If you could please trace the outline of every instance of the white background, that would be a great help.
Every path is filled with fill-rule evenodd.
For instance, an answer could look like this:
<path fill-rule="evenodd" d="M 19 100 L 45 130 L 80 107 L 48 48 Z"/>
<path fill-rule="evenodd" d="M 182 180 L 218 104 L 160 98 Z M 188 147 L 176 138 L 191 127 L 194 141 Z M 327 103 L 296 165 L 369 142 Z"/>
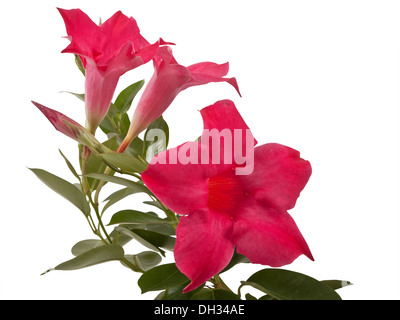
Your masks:
<path fill-rule="evenodd" d="M 259 143 L 277 142 L 296 148 L 313 165 L 313 175 L 291 213 L 310 246 L 316 262 L 301 257 L 285 268 L 304 273 L 320 280 L 331 279 L 349 280 L 355 284 L 339 291 L 343 299 L 400 299 L 400 293 L 399 176 L 400 158 L 399 112 L 400 84 L 400 3 L 396 1 L 201 1 L 24 1 L 7 2 L 0 13 L 1 55 L 1 115 L 0 126 L 2 137 L 1 160 L 0 243 L 0 299 L 154 299 L 155 293 L 141 294 L 136 282 L 139 276 L 115 262 L 71 272 L 56 271 L 40 277 L 41 272 L 71 258 L 70 247 L 80 240 L 94 238 L 82 215 L 73 206 L 43 185 L 26 167 L 43 168 L 72 181 L 73 179 L 58 152 L 59 147 L 77 166 L 77 148 L 75 142 L 57 132 L 29 100 L 34 100 L 64 113 L 79 122 L 84 123 L 84 104 L 61 90 L 83 93 L 84 78 L 75 67 L 72 55 L 59 53 L 68 45 L 63 22 L 56 8 L 82 8 L 94 21 L 105 20 L 118 10 L 136 19 L 143 35 L 152 43 L 160 37 L 177 44 L 174 51 L 177 60 L 184 65 L 205 61 L 230 62 L 230 75 L 237 78 L 243 97 L 239 98 L 229 85 L 221 83 L 191 88 L 180 94 L 164 115 L 171 128 L 171 146 L 197 138 L 202 127 L 199 109 L 224 98 L 233 99 Z M 240 265 L 222 277 L 233 288 L 263 266 Z M 124 74 L 116 92 L 141 79 L 149 80 L 153 67 L 149 64 Z M 121 208 L 141 208 L 141 197 L 130 197 L 121 202 Z M 140 253 L 141 247 L 127 246 L 128 253 Z"/>

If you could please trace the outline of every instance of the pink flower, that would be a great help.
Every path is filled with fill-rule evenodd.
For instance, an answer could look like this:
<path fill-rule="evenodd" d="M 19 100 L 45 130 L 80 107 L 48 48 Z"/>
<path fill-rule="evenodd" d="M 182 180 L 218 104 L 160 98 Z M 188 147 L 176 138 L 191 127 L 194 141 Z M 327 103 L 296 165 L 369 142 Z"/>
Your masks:
<path fill-rule="evenodd" d="M 90 156 L 92 150 L 97 154 L 106 153 L 111 151 L 98 141 L 91 132 L 90 132 L 80 124 L 61 113 L 55 110 L 46 107 L 36 102 L 32 101 L 33 104 L 42 112 L 55 128 L 55 129 L 73 139 L 79 143 L 85 146 L 83 155 L 87 160 Z"/>
<path fill-rule="evenodd" d="M 191 282 L 182 292 L 187 292 L 196 288 L 224 269 L 230 261 L 236 247 L 238 253 L 245 255 L 251 262 L 277 267 L 289 264 L 302 254 L 313 260 L 310 250 L 294 221 L 286 211 L 293 208 L 300 193 L 305 186 L 311 174 L 311 164 L 301 158 L 298 151 L 279 144 L 271 143 L 254 148 L 255 140 L 246 139 L 246 143 L 250 143 L 254 153 L 254 171 L 247 175 L 236 175 L 236 169 L 240 166 L 237 161 L 225 163 L 213 163 L 210 158 L 205 165 L 201 154 L 213 154 L 212 147 L 206 140 L 210 129 L 224 130 L 228 129 L 231 133 L 250 131 L 232 101 L 224 100 L 201 110 L 205 128 L 200 142 L 190 142 L 164 152 L 155 157 L 142 176 L 144 183 L 166 206 L 181 216 L 176 232 L 177 239 L 174 251 L 176 264 L 180 271 L 190 278 Z M 175 160 L 176 154 L 183 159 L 190 156 L 188 152 L 196 154 L 194 161 L 184 164 Z M 229 152 L 236 153 L 230 149 L 229 143 L 222 148 L 219 155 L 222 160 Z"/>
<path fill-rule="evenodd" d="M 33 104 L 42 112 L 55 128 L 57 130 L 61 132 L 71 138 L 77 141 L 81 131 L 86 130 L 80 124 L 61 113 L 55 110 L 46 107 L 36 102 L 32 101 Z"/>
<path fill-rule="evenodd" d="M 223 78 L 229 72 L 229 63 L 219 64 L 208 62 L 204 62 L 185 67 L 179 64 L 173 56 L 171 48 L 167 47 L 161 47 L 154 59 L 155 72 L 147 85 L 135 110 L 129 131 L 125 139 L 119 148 L 119 152 L 123 152 L 133 139 L 144 130 L 166 110 L 178 94 L 189 87 L 206 84 L 212 82 L 227 82 L 233 86 L 240 95 L 239 89 L 235 78 Z"/>
<path fill-rule="evenodd" d="M 126 16 L 119 11 L 98 27 L 86 14 L 79 9 L 66 10 L 58 9 L 64 20 L 68 37 L 71 42 L 69 46 L 61 52 L 66 53 L 73 53 L 79 55 L 85 68 L 85 95 L 87 126 L 90 132 L 94 133 L 106 114 L 109 107 L 120 76 L 129 70 L 133 69 L 151 60 L 158 50 L 159 42 L 151 45 L 140 35 L 140 31 L 135 20 Z"/>

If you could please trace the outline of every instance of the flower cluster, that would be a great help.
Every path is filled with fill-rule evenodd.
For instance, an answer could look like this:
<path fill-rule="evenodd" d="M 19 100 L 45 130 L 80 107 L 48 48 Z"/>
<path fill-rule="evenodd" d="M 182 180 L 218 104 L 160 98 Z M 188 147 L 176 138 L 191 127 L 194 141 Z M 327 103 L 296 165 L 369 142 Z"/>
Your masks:
<path fill-rule="evenodd" d="M 79 182 L 80 188 L 44 170 L 31 169 L 40 179 L 82 211 L 98 240 L 83 240 L 74 246 L 72 252 L 76 257 L 55 267 L 56 270 L 73 270 L 116 259 L 133 271 L 143 273 L 138 283 L 143 292 L 160 290 L 159 299 L 169 299 L 172 295 L 195 299 L 240 299 L 240 289 L 243 285 L 251 285 L 265 293 L 263 299 L 283 299 L 309 298 L 340 299 L 335 290 L 346 284 L 338 281 L 323 282 L 298 273 L 276 268 L 292 263 L 301 254 L 313 260 L 310 249 L 288 210 L 292 209 L 311 175 L 311 163 L 301 158 L 297 150 L 275 143 L 259 145 L 232 100 L 221 100 L 200 110 L 204 125 L 204 129 L 198 140 L 183 143 L 177 147 L 168 149 L 169 127 L 162 116 L 180 92 L 190 87 L 216 82 L 228 82 L 241 95 L 235 77 L 226 77 L 229 70 L 228 63 L 201 62 L 186 66 L 179 64 L 170 49 L 174 44 L 160 39 L 151 44 L 143 37 L 135 20 L 119 12 L 98 25 L 79 9 L 68 10 L 58 9 L 64 21 L 69 45 L 61 52 L 74 54 L 79 68 L 85 76 L 85 93 L 77 96 L 85 102 L 86 122 L 82 125 L 57 111 L 33 102 L 57 130 L 78 142 L 80 147 L 80 175 L 66 157 L 62 155 L 72 173 Z M 105 211 L 118 201 L 128 196 L 140 192 L 147 194 L 152 201 L 145 202 L 165 214 L 164 218 L 153 212 L 142 212 L 130 209 L 119 211 L 112 216 L 108 226 L 116 226 L 110 233 L 103 222 Z M 154 65 L 154 73 L 144 89 L 131 118 L 127 114 L 144 81 L 136 82 L 121 92 L 113 102 L 118 80 L 128 71 L 150 62 Z M 219 275 L 238 263 L 252 263 L 274 267 L 261 270 L 244 282 L 236 295 L 221 279 Z M 105 199 L 106 203 L 100 211 L 99 193 L 107 182 L 125 186 Z M 123 246 L 134 239 L 150 250 L 131 255 L 125 253 Z M 165 250 L 173 251 L 175 263 L 157 266 L 165 255 Z M 99 127 L 109 138 L 101 143 L 95 135 Z M 172 281 L 160 281 L 161 277 L 166 277 Z M 138 137 L 144 131 L 144 139 Z"/>

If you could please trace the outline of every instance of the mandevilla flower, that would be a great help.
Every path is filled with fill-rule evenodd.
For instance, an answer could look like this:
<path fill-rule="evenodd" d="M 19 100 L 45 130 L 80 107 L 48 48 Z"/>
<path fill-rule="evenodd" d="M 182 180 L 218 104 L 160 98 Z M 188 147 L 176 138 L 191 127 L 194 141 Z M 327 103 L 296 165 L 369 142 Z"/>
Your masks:
<path fill-rule="evenodd" d="M 155 72 L 147 85 L 135 110 L 129 130 L 125 139 L 119 148 L 119 152 L 123 152 L 133 139 L 144 130 L 166 110 L 180 92 L 190 87 L 205 84 L 212 82 L 227 82 L 233 86 L 240 95 L 239 89 L 235 78 L 223 78 L 229 71 L 229 63 L 219 64 L 208 62 L 204 62 L 185 67 L 179 64 L 173 56 L 171 48 L 166 46 L 160 48 L 157 54 L 153 60 L 154 62 Z"/>
<path fill-rule="evenodd" d="M 135 20 L 126 16 L 119 11 L 99 26 L 92 21 L 86 14 L 79 9 L 66 10 L 58 9 L 64 20 L 68 37 L 71 42 L 62 52 L 79 55 L 85 68 L 85 96 L 87 127 L 93 134 L 107 113 L 109 107 L 120 76 L 126 72 L 150 61 L 157 52 L 160 42 L 150 45 L 142 36 Z"/>
<path fill-rule="evenodd" d="M 199 142 L 188 142 L 174 149 L 168 150 L 154 157 L 147 170 L 142 173 L 143 182 L 167 207 L 181 216 L 176 232 L 177 239 L 174 251 L 176 264 L 180 271 L 190 278 L 191 282 L 182 292 L 188 292 L 198 287 L 224 269 L 230 261 L 236 248 L 238 253 L 245 255 L 251 262 L 277 267 L 289 264 L 302 254 L 313 260 L 310 250 L 296 224 L 287 211 L 293 208 L 300 193 L 305 186 L 311 174 L 311 164 L 301 158 L 298 151 L 276 143 L 265 144 L 254 148 L 255 139 L 247 139 L 245 143 L 251 143 L 254 153 L 254 170 L 249 175 L 237 175 L 235 170 L 239 165 L 237 161 L 225 163 L 212 161 L 212 157 L 206 161 L 201 155 L 220 152 L 220 159 L 224 159 L 228 152 L 237 152 L 230 149 L 230 142 L 218 149 L 208 143 L 209 130 L 216 129 L 231 132 L 232 136 L 239 137 L 235 132 L 249 132 L 248 128 L 232 101 L 223 100 L 201 110 L 204 124 L 204 132 Z M 195 161 L 184 163 L 175 160 L 176 153 L 186 159 L 190 156 L 186 153 L 196 151 Z"/>

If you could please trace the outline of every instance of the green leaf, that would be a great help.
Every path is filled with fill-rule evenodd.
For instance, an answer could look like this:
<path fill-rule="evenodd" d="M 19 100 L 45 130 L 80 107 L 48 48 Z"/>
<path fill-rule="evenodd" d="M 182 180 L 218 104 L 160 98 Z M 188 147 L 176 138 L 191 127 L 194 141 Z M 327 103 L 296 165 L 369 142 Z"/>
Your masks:
<path fill-rule="evenodd" d="M 134 233 L 147 241 L 158 248 L 161 248 L 172 251 L 174 248 L 176 240 L 174 237 L 169 236 L 152 231 L 149 230 L 137 229 L 134 227 L 130 229 L 133 233 Z"/>
<path fill-rule="evenodd" d="M 191 300 L 240 300 L 238 296 L 235 294 L 231 292 L 225 290 L 217 289 L 209 289 L 203 288 L 203 289 L 193 295 L 190 299 Z"/>
<path fill-rule="evenodd" d="M 84 102 L 85 102 L 85 94 L 80 94 L 67 91 L 62 91 L 59 93 L 67 93 L 73 95 L 80 100 Z"/>
<path fill-rule="evenodd" d="M 336 290 L 347 286 L 352 285 L 352 283 L 348 281 L 336 280 L 323 280 L 321 282 L 327 285 L 333 289 Z"/>
<path fill-rule="evenodd" d="M 138 193 L 141 192 L 146 193 L 151 195 L 152 194 L 150 190 L 144 185 L 138 182 L 137 182 L 127 179 L 110 175 L 97 173 L 93 173 L 91 174 L 87 174 L 86 177 L 95 178 L 93 179 L 101 180 L 117 184 L 122 185 L 129 188 Z"/>
<path fill-rule="evenodd" d="M 185 283 L 175 287 L 169 288 L 161 292 L 155 299 L 156 300 L 190 300 L 191 297 L 195 294 L 201 290 L 202 290 L 203 286 L 199 286 L 198 288 L 187 293 L 182 293 L 183 289 L 187 286 L 189 282 Z"/>
<path fill-rule="evenodd" d="M 105 245 L 101 240 L 91 239 L 87 240 L 83 240 L 77 243 L 72 247 L 71 251 L 74 256 L 78 256 L 94 248 Z"/>
<path fill-rule="evenodd" d="M 59 148 L 59 151 L 61 155 L 65 161 L 72 174 L 80 181 L 80 178 L 77 172 L 70 162 L 62 152 Z"/>
<path fill-rule="evenodd" d="M 78 68 L 82 73 L 85 77 L 85 69 L 82 62 L 81 58 L 79 57 L 80 56 L 75 54 L 74 57 L 75 55 L 75 62 Z"/>
<path fill-rule="evenodd" d="M 133 100 L 137 94 L 143 86 L 145 82 L 144 80 L 141 80 L 129 86 L 122 91 L 118 96 L 114 103 L 119 112 L 123 114 L 127 112 L 129 109 L 131 105 Z"/>
<path fill-rule="evenodd" d="M 281 300 L 341 300 L 340 296 L 330 287 L 322 282 L 303 274 L 287 270 L 279 269 L 275 269 L 264 269 L 257 272 L 250 277 L 246 282 L 242 282 L 242 285 L 249 285 L 254 287 L 276 299 Z"/>
<path fill-rule="evenodd" d="M 112 216 L 111 220 L 108 225 L 119 224 L 138 224 L 169 223 L 152 213 L 146 213 L 134 210 L 123 210 L 116 213 Z"/>
<path fill-rule="evenodd" d="M 104 153 L 100 155 L 106 163 L 116 168 L 120 168 L 122 172 L 127 173 L 140 173 L 145 170 L 147 166 L 136 157 L 130 154 L 124 153 Z"/>
<path fill-rule="evenodd" d="M 119 226 L 115 228 L 115 231 L 126 236 L 130 237 L 149 249 L 155 251 L 159 252 L 164 256 L 165 256 L 165 252 L 158 247 L 153 244 L 140 236 L 137 233 L 133 232 L 127 228 L 126 228 L 122 226 Z"/>
<path fill-rule="evenodd" d="M 108 201 L 106 205 L 103 207 L 102 212 L 103 213 L 110 207 L 119 201 L 130 195 L 138 193 L 134 190 L 129 188 L 124 188 L 113 193 L 104 200 L 104 201 Z"/>
<path fill-rule="evenodd" d="M 153 268 L 159 264 L 162 260 L 161 256 L 155 252 L 151 251 L 145 251 L 135 255 L 125 255 L 125 258 L 134 265 L 137 266 L 140 270 L 144 272 L 149 270 Z"/>
<path fill-rule="evenodd" d="M 46 171 L 41 169 L 30 169 L 38 178 L 50 188 L 69 201 L 82 211 L 87 217 L 90 212 L 90 207 L 88 203 L 84 194 L 75 186 L 69 182 Z"/>
<path fill-rule="evenodd" d="M 144 294 L 145 293 L 151 291 L 157 291 L 176 287 L 181 285 L 188 284 L 190 280 L 186 276 L 180 272 L 174 263 L 171 263 L 155 267 L 144 273 L 138 280 L 138 284 Z"/>
<path fill-rule="evenodd" d="M 150 205 L 159 209 L 163 211 L 165 211 L 163 207 L 159 202 L 155 201 L 145 201 L 142 203 L 149 205 Z"/>
<path fill-rule="evenodd" d="M 151 231 L 164 235 L 169 235 L 167 236 L 175 235 L 175 229 L 173 225 L 174 223 L 166 219 L 160 224 L 154 223 L 145 225 L 145 230 Z"/>
<path fill-rule="evenodd" d="M 123 246 L 130 242 L 132 239 L 133 238 L 126 235 L 122 234 L 118 232 L 114 229 L 109 235 L 113 242 L 113 244 L 117 244 L 121 246 Z"/>
<path fill-rule="evenodd" d="M 245 295 L 246 300 L 257 300 L 257 298 L 252 295 L 248 293 Z"/>
<path fill-rule="evenodd" d="M 96 174 L 103 173 L 107 167 L 107 166 L 102 159 L 101 159 L 93 153 L 92 153 L 87 164 L 86 171 L 87 176 L 91 174 Z M 113 137 L 108 140 L 102 143 L 104 146 L 112 150 L 116 150 L 118 148 L 117 137 Z M 88 182 L 91 190 L 94 191 L 97 187 L 100 181 L 97 179 L 92 178 L 88 177 Z"/>
<path fill-rule="evenodd" d="M 278 300 L 278 299 L 271 297 L 273 296 L 267 295 L 265 295 L 261 297 L 257 300 Z"/>
<path fill-rule="evenodd" d="M 145 133 L 143 143 L 144 141 L 143 150 L 143 155 L 148 163 L 153 157 L 161 152 L 165 151 L 167 148 L 169 140 L 169 129 L 168 125 L 162 116 L 161 116 L 152 123 L 148 128 Z"/>
<path fill-rule="evenodd" d="M 237 253 L 235 248 L 235 250 L 234 254 L 230 262 L 227 267 L 226 267 L 219 273 L 223 273 L 227 271 L 233 267 L 237 264 L 242 263 L 250 263 L 250 262 L 247 257 L 246 257 L 243 255 Z"/>
<path fill-rule="evenodd" d="M 110 261 L 117 260 L 122 260 L 124 257 L 124 251 L 122 247 L 118 245 L 112 244 L 97 247 L 89 250 L 70 260 L 60 264 L 54 268 L 57 270 L 75 270 L 91 266 Z"/>

